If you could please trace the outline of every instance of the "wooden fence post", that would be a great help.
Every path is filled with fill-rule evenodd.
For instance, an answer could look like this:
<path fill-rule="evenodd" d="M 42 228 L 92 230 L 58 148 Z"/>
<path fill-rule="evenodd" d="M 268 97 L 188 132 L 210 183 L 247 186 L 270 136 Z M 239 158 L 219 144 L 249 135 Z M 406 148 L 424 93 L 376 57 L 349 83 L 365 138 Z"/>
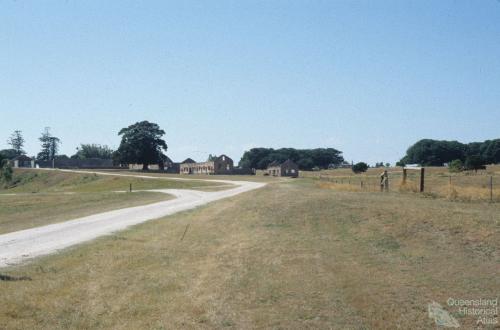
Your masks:
<path fill-rule="evenodd" d="M 420 192 L 424 192 L 424 186 L 425 178 L 424 180 L 425 174 L 425 169 L 423 166 L 420 170 Z"/>
<path fill-rule="evenodd" d="M 493 201 L 493 176 L 490 176 L 490 201 Z"/>
<path fill-rule="evenodd" d="M 389 190 L 389 178 L 387 170 L 384 171 L 385 175 L 385 191 L 388 192 Z"/>
<path fill-rule="evenodd" d="M 403 172 L 402 185 L 405 185 L 406 184 L 407 176 L 407 169 L 405 168 L 403 168 Z"/>
<path fill-rule="evenodd" d="M 381 192 L 386 191 L 386 193 L 389 189 L 389 182 L 388 173 L 386 169 L 380 176 L 380 190 Z"/>

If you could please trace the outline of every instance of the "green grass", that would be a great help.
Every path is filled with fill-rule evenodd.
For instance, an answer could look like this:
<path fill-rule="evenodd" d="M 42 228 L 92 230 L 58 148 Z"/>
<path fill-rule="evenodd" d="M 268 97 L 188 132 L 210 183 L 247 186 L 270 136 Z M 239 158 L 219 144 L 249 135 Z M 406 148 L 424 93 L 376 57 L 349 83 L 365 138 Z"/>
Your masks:
<path fill-rule="evenodd" d="M 32 281 L 0 281 L 0 328 L 16 329 L 111 328 L 117 329 L 208 328 L 346 329 L 423 329 L 436 328 L 427 314 L 427 304 L 435 300 L 454 314 L 457 309 L 446 307 L 448 297 L 468 299 L 495 298 L 499 291 L 498 272 L 499 250 L 498 231 L 500 208 L 499 204 L 450 202 L 442 199 L 418 198 L 411 194 L 342 192 L 320 188 L 308 180 L 298 179 L 266 186 L 262 189 L 219 201 L 197 209 L 139 225 L 110 237 L 104 237 L 52 256 L 36 259 L 32 264 L 4 269 L 0 272 L 12 276 L 28 276 Z M 459 319 L 463 329 L 475 326 L 475 318 L 467 316 Z"/>
<path fill-rule="evenodd" d="M 97 192 L 95 193 L 79 193 L 75 194 L 53 193 L 43 193 L 9 196 L 11 195 L 0 195 L 0 234 L 26 229 L 59 222 L 121 208 L 143 205 L 166 200 L 173 198 L 168 194 L 147 192 L 125 193 L 103 192 Z"/>
<path fill-rule="evenodd" d="M 183 181 L 163 179 L 156 180 L 128 177 L 99 175 L 95 174 L 62 172 L 63 171 L 29 170 L 15 170 L 15 175 L 13 181 L 7 186 L 0 186 L 0 193 L 27 193 L 50 192 L 90 192 L 123 191 L 128 190 L 131 183 L 133 190 L 164 189 L 189 189 L 194 187 L 200 188 L 217 185 L 216 183 L 195 180 L 191 181 Z"/>

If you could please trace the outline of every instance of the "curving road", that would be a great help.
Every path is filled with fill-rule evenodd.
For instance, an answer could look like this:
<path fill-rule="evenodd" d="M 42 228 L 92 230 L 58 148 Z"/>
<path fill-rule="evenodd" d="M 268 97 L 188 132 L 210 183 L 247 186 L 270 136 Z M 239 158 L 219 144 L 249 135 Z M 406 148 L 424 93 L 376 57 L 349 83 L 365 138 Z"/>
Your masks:
<path fill-rule="evenodd" d="M 0 235 L 0 267 L 15 265 L 38 256 L 49 254 L 73 245 L 88 241 L 101 236 L 106 235 L 149 220 L 156 219 L 182 211 L 188 210 L 211 202 L 263 187 L 265 183 L 223 180 L 204 180 L 192 178 L 196 180 L 214 182 L 235 185 L 235 188 L 213 192 L 207 192 L 183 189 L 169 189 L 149 190 L 174 195 L 175 199 L 142 206 L 133 207 L 106 212 L 59 223 L 29 229 Z M 101 175 L 112 175 L 138 177 L 150 179 L 191 180 L 182 178 L 166 178 L 126 174 L 117 174 L 88 171 L 71 171 L 67 172 L 88 173 L 93 173 Z"/>

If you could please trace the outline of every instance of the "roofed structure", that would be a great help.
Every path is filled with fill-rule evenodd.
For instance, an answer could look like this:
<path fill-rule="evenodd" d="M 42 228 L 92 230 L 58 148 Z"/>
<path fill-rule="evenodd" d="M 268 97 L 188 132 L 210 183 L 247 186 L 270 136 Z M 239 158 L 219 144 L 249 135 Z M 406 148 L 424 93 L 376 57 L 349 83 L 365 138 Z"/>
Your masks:
<path fill-rule="evenodd" d="M 283 162 L 274 161 L 269 164 L 267 168 L 267 174 L 272 176 L 291 177 L 297 177 L 299 173 L 299 169 L 297 164 L 291 160 L 289 159 Z"/>
<path fill-rule="evenodd" d="M 35 166 L 35 160 L 25 155 L 20 155 L 10 160 L 12 167 L 17 168 L 34 168 Z"/>
<path fill-rule="evenodd" d="M 233 160 L 229 157 L 225 155 L 220 155 L 222 156 L 216 157 L 210 161 L 197 163 L 189 158 L 180 164 L 180 174 L 209 174 L 207 175 L 216 174 L 232 174 L 234 166 Z"/>

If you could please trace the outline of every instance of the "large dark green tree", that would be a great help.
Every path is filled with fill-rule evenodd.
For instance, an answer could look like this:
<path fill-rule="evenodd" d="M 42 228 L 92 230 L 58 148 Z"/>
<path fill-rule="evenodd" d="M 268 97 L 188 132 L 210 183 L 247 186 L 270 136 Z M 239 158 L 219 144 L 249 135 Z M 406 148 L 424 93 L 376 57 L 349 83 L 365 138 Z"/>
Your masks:
<path fill-rule="evenodd" d="M 119 156 L 122 163 L 130 164 L 134 163 L 143 164 L 143 170 L 149 170 L 149 165 L 161 162 L 162 152 L 167 150 L 167 143 L 161 138 L 165 135 L 165 131 L 160 128 L 158 124 L 145 121 L 141 121 L 122 129 L 117 135 L 121 135 L 121 142 L 117 153 Z"/>
<path fill-rule="evenodd" d="M 5 159 L 12 159 L 18 156 L 18 154 L 16 150 L 12 149 L 2 149 L 4 150 L 0 150 L 0 156 Z"/>

